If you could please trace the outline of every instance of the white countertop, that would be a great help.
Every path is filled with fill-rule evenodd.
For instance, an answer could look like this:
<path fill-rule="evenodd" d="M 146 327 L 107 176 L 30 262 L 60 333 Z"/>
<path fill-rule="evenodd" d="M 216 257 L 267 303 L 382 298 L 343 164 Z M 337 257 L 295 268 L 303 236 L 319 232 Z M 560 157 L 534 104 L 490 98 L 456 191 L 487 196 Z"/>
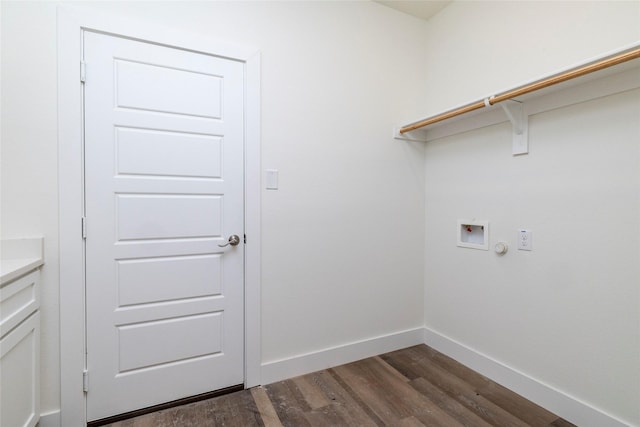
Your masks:
<path fill-rule="evenodd" d="M 39 267 L 44 264 L 43 249 L 43 237 L 37 237 L 35 238 L 13 239 L 1 240 L 0 261 L 0 286 L 4 286 L 7 283 Z"/>

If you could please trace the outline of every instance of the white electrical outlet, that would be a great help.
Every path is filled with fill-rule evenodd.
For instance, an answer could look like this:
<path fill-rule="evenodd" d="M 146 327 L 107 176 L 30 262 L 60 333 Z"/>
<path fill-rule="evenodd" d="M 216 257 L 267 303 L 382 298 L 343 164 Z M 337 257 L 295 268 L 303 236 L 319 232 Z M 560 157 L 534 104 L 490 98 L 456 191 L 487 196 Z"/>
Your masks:
<path fill-rule="evenodd" d="M 517 246 L 518 250 L 532 251 L 533 247 L 532 236 L 532 230 L 519 229 L 518 231 Z"/>

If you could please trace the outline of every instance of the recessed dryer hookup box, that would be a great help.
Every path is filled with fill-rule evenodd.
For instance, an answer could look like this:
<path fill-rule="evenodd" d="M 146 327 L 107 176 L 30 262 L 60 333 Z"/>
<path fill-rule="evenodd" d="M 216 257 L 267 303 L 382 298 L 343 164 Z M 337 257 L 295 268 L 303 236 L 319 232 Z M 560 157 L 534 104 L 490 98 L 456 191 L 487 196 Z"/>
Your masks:
<path fill-rule="evenodd" d="M 461 247 L 484 250 L 488 250 L 489 246 L 489 225 L 488 221 L 480 220 L 463 220 L 459 219 L 457 223 L 457 246 Z"/>

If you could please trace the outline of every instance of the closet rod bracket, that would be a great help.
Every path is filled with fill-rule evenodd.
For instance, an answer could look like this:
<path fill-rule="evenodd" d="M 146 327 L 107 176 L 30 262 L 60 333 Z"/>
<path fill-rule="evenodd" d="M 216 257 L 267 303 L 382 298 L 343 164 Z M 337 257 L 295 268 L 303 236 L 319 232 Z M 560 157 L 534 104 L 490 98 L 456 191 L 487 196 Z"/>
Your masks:
<path fill-rule="evenodd" d="M 418 132 L 414 132 L 414 135 L 410 135 L 401 133 L 400 132 L 401 127 L 393 127 L 393 138 L 399 140 L 410 142 L 422 142 L 426 143 L 427 139 L 424 134 L 425 130 L 419 130 Z"/>
<path fill-rule="evenodd" d="M 506 100 L 498 103 L 502 108 L 512 125 L 512 154 L 515 155 L 528 154 L 528 116 L 525 111 L 524 103 L 513 100 Z"/>

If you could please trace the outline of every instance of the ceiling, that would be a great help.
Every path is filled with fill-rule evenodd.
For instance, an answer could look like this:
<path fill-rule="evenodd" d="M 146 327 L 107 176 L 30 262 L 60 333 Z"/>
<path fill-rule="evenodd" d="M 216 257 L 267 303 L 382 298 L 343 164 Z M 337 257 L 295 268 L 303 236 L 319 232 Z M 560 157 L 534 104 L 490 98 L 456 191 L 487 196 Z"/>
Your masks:
<path fill-rule="evenodd" d="M 453 1 L 451 0 L 438 1 L 426 0 L 373 0 L 376 2 L 397 10 L 422 19 L 427 20 L 439 12 L 445 7 Z"/>

